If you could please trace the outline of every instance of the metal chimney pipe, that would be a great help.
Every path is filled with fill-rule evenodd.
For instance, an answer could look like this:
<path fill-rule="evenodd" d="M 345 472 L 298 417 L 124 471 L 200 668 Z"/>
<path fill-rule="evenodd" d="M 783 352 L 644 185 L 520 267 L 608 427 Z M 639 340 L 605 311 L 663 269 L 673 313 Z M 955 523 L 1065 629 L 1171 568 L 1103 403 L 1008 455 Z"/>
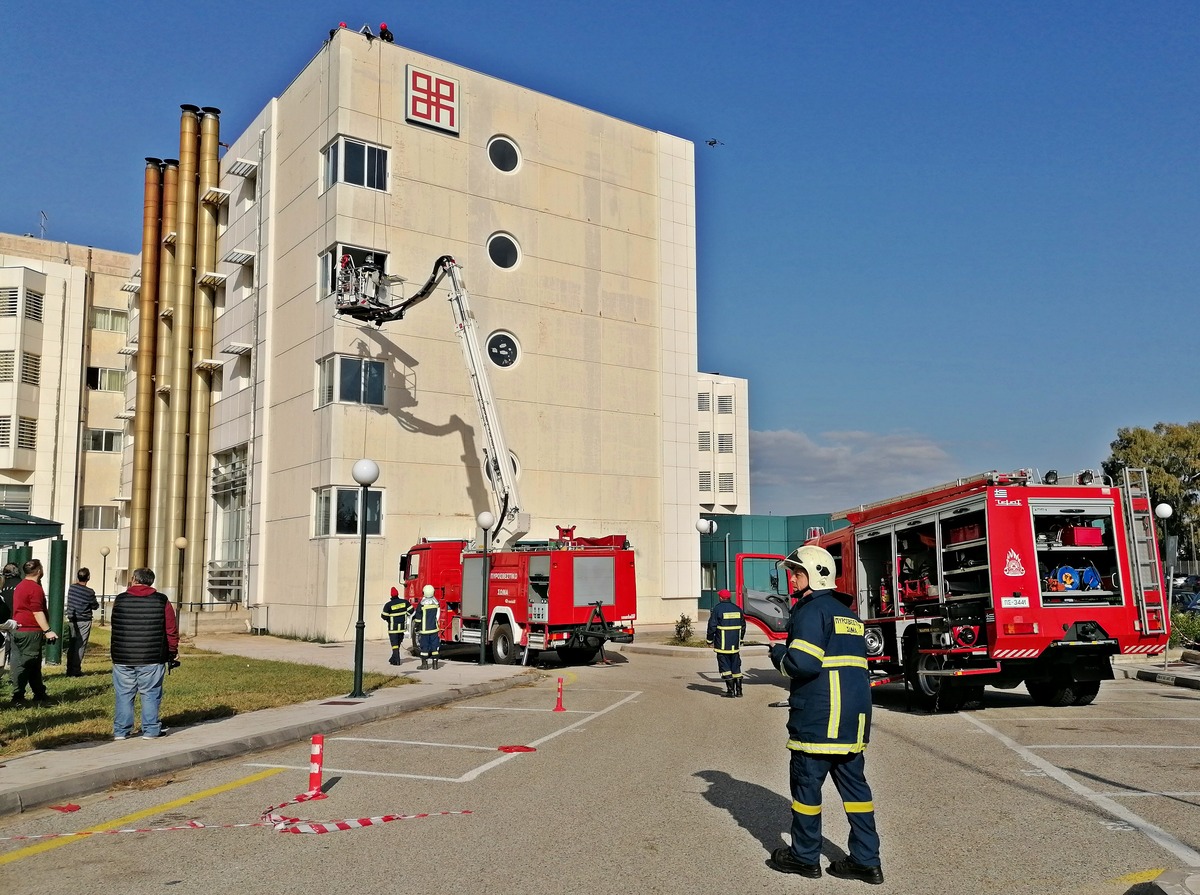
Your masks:
<path fill-rule="evenodd" d="M 180 154 L 176 233 L 176 288 L 172 320 L 171 394 L 169 444 L 169 469 L 166 494 L 167 508 L 165 522 L 170 543 L 184 535 L 187 470 L 187 429 L 189 418 L 192 316 L 195 275 L 194 270 L 197 191 L 197 159 L 199 130 L 198 107 L 183 104 L 180 129 Z M 169 587 L 181 581 L 179 552 L 167 549 L 164 573 L 157 578 Z M 177 591 L 175 598 L 177 605 L 182 602 L 182 593 Z"/>
<path fill-rule="evenodd" d="M 163 237 L 160 256 L 158 294 L 154 408 L 153 450 L 151 465 L 151 493 L 147 550 L 148 567 L 155 570 L 164 570 L 167 538 L 165 532 L 166 496 L 168 492 L 170 412 L 169 376 L 172 353 L 172 333 L 170 321 L 175 295 L 175 228 L 177 220 L 178 159 L 165 159 L 163 165 L 162 210 L 161 214 Z"/>
<path fill-rule="evenodd" d="M 153 423 L 153 390 L 154 352 L 160 235 L 162 161 L 156 158 L 147 158 L 144 176 L 144 195 L 141 273 L 138 301 L 139 313 L 138 352 L 136 357 L 135 402 L 133 434 L 133 479 L 130 506 L 129 562 L 133 569 L 145 564 L 148 529 L 151 447 L 150 435 Z"/>
<path fill-rule="evenodd" d="M 201 283 L 205 275 L 216 270 L 216 243 L 220 205 L 203 200 L 207 193 L 219 185 L 219 109 L 205 107 L 200 125 L 199 186 L 200 202 L 197 219 L 196 287 L 192 335 L 193 359 L 191 375 L 191 407 L 189 428 L 185 527 L 188 546 L 185 557 L 184 590 L 191 602 L 203 602 L 204 592 L 206 513 L 209 502 L 208 476 L 209 462 L 209 429 L 212 383 L 212 371 L 198 368 L 198 362 L 212 357 L 213 333 L 217 287 Z"/>

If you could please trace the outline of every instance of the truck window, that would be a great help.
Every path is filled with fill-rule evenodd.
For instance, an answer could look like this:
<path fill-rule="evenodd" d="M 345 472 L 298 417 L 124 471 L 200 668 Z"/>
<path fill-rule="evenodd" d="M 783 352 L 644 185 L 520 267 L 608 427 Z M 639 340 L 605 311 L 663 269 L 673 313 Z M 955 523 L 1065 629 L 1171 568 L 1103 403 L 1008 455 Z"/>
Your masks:
<path fill-rule="evenodd" d="M 420 553 L 411 553 L 404 556 L 401 561 L 401 578 L 406 581 L 415 579 L 419 576 L 420 566 Z"/>

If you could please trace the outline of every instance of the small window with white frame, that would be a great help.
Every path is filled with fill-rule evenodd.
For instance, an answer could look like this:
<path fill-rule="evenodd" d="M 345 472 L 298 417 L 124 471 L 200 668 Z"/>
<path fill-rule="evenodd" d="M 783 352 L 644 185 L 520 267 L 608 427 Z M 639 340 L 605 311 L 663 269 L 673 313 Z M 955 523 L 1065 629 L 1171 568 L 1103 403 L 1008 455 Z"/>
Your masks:
<path fill-rule="evenodd" d="M 90 506 L 80 506 L 79 517 L 79 529 L 84 530 L 117 530 L 119 522 L 119 508 L 115 506 L 106 506 L 102 505 Z"/>
<path fill-rule="evenodd" d="M 85 431 L 84 450 L 92 452 L 101 452 L 118 453 L 122 450 L 123 434 L 122 430 L 100 429 L 89 429 Z"/>
<path fill-rule="evenodd" d="M 345 355 L 333 355 L 318 362 L 317 385 L 317 406 L 321 407 L 334 402 L 380 406 L 384 404 L 384 388 L 385 366 L 383 362 Z"/>
<path fill-rule="evenodd" d="M 95 307 L 93 311 L 93 329 L 103 331 L 126 334 L 128 330 L 128 312 L 124 310 L 111 308 Z"/>
<path fill-rule="evenodd" d="M 366 535 L 379 535 L 381 531 L 382 505 L 382 491 L 367 489 L 365 514 L 360 512 L 361 487 L 334 487 L 318 488 L 315 493 L 314 532 L 315 537 L 352 536 Z"/>
<path fill-rule="evenodd" d="M 103 391 L 116 391 L 123 392 L 125 388 L 126 371 L 122 369 L 95 367 L 88 367 L 86 373 L 87 389 Z"/>
<path fill-rule="evenodd" d="M 323 153 L 323 186 L 325 190 L 338 183 L 345 183 L 382 191 L 387 191 L 388 175 L 388 149 L 347 137 L 339 137 L 327 146 Z"/>

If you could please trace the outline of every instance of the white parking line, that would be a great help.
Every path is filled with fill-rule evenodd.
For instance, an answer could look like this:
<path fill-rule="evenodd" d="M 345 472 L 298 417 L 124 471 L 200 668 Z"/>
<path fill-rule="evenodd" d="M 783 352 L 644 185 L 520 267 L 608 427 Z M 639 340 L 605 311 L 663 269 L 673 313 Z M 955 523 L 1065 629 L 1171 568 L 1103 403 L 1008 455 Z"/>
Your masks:
<path fill-rule="evenodd" d="M 1156 745 L 1134 744 L 1049 744 L 1045 745 L 1031 745 L 1024 747 L 1031 750 L 1066 749 L 1074 750 L 1083 749 L 1123 749 L 1180 750 L 1193 750 L 1200 749 L 1200 745 Z"/>
<path fill-rule="evenodd" d="M 493 752 L 496 747 L 415 741 L 387 739 L 352 737 L 330 737 L 331 741 L 340 741 L 424 746 L 429 746 L 441 748 L 452 748 Z"/>
<path fill-rule="evenodd" d="M 1123 821 L 1141 832 L 1161 847 L 1182 861 L 1187 866 L 1200 866 L 1200 853 L 1190 848 L 1159 827 L 1145 820 L 1129 809 L 1110 798 L 1085 786 L 1066 772 L 1032 752 L 1030 747 L 1025 747 L 969 714 L 964 714 L 960 716 L 995 738 L 1031 765 L 1073 792 L 1086 799 L 1103 811 Z"/>
<path fill-rule="evenodd" d="M 502 755 L 456 778 L 394 772 L 366 771 L 326 767 L 323 772 L 331 774 L 413 779 L 455 783 L 470 782 L 486 772 L 508 761 L 530 753 L 515 752 Z M 535 748 L 562 734 L 575 729 L 641 696 L 641 691 L 616 691 L 630 694 L 617 702 L 600 710 L 586 713 L 585 717 L 527 744 Z M 310 765 L 299 766 L 265 763 L 246 763 L 250 767 L 277 768 L 300 770 L 310 770 Z M 362 738 L 364 742 L 404 743 L 413 741 L 373 740 Z M 495 751 L 492 747 L 461 746 L 457 748 L 480 749 Z M 438 747 L 453 748 L 450 744 L 416 744 Z M 502 710 L 502 707 L 475 707 Z M 352 740 L 357 738 L 337 737 L 336 739 Z M 516 712 L 521 709 L 508 709 Z"/>
<path fill-rule="evenodd" d="M 463 710 L 490 711 L 505 711 L 539 713 L 552 713 L 556 711 L 555 709 L 522 708 L 495 706 L 473 706 L 465 705 L 463 706 L 455 706 L 455 708 Z M 561 713 L 593 714 L 584 710 L 573 710 L 563 709 L 556 712 Z"/>
<path fill-rule="evenodd" d="M 1001 720 L 1004 724 L 1012 721 L 1083 722 L 1089 722 L 1102 721 L 1106 722 L 1123 721 L 1133 722 L 1154 721 L 1200 721 L 1200 716 L 1192 717 L 1103 717 L 1058 716 L 1052 717 L 1018 716 L 1013 717 L 1006 716 Z"/>
<path fill-rule="evenodd" d="M 1122 798 L 1131 797 L 1151 796 L 1177 798 L 1194 798 L 1200 796 L 1200 792 L 1147 791 L 1141 790 L 1117 790 L 1115 791 L 1099 793 L 1099 795 Z"/>

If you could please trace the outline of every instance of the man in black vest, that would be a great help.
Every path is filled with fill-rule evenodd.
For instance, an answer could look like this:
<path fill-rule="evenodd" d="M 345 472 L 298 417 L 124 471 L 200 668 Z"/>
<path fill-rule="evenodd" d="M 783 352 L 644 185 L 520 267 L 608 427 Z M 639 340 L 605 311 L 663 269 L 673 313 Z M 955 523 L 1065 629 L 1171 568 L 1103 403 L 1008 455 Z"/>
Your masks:
<path fill-rule="evenodd" d="M 142 736 L 149 739 L 162 736 L 159 713 L 167 664 L 176 660 L 178 648 L 178 626 L 174 609 L 166 595 L 153 589 L 154 572 L 147 568 L 138 568 L 132 574 L 129 588 L 115 598 L 111 615 L 111 651 L 115 699 L 114 739 L 123 740 L 131 736 L 134 720 L 134 698 L 141 695 Z"/>

